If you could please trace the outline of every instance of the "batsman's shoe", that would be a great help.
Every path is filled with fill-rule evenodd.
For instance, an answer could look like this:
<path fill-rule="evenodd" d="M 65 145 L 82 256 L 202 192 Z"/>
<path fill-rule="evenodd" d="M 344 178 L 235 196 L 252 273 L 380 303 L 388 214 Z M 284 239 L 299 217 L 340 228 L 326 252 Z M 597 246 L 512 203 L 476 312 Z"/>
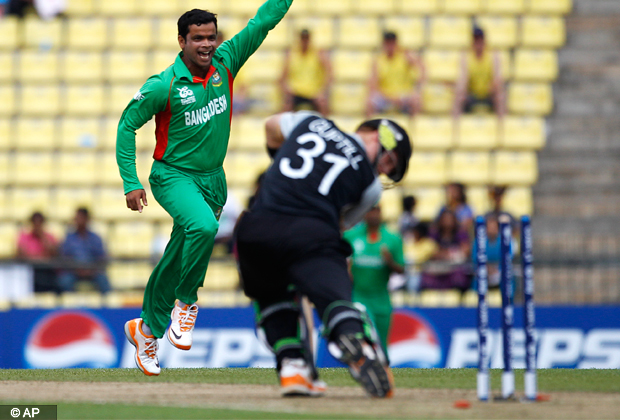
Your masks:
<path fill-rule="evenodd" d="M 147 335 L 142 331 L 143 320 L 140 318 L 136 318 L 125 323 L 124 331 L 127 338 L 132 345 L 136 348 L 135 361 L 138 368 L 145 374 L 149 376 L 156 376 L 160 374 L 160 366 L 157 355 L 158 346 L 158 342 L 156 337 L 152 335 Z"/>
<path fill-rule="evenodd" d="M 374 397 L 385 398 L 390 398 L 393 394 L 393 377 L 389 368 L 383 360 L 382 353 L 378 350 L 363 337 L 359 337 L 355 334 L 343 334 L 336 339 L 335 343 L 340 353 L 338 358 L 349 366 L 349 370 L 353 378 L 361 384 L 368 394 Z"/>
<path fill-rule="evenodd" d="M 318 380 L 313 380 L 311 371 L 304 359 L 284 358 L 279 373 L 281 388 L 281 395 L 285 397 L 293 397 L 297 396 L 304 397 L 319 397 L 323 395 L 327 388 L 326 384 L 322 381 Z"/>
<path fill-rule="evenodd" d="M 192 345 L 192 336 L 198 311 L 198 307 L 197 304 L 180 306 L 177 301 L 171 315 L 172 321 L 167 334 L 168 339 L 172 345 L 182 350 L 189 350 Z"/>

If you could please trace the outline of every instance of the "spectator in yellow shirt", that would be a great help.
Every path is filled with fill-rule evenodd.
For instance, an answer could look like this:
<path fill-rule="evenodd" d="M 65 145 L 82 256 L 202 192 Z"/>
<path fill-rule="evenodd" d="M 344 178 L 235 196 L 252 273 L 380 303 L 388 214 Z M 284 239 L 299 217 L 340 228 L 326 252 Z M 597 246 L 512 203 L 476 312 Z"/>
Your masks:
<path fill-rule="evenodd" d="M 453 112 L 456 118 L 461 112 L 470 113 L 486 109 L 496 112 L 500 116 L 504 116 L 505 110 L 504 89 L 498 53 L 488 49 L 486 45 L 484 31 L 476 27 L 473 32 L 473 45 L 470 51 L 463 53 L 461 64 L 461 73 L 457 85 Z"/>
<path fill-rule="evenodd" d="M 385 113 L 393 110 L 414 116 L 421 108 L 421 88 L 425 78 L 425 70 L 421 59 L 415 54 L 400 48 L 398 44 L 397 35 L 393 32 L 385 32 L 383 38 L 382 50 L 374 62 L 369 85 L 369 95 L 367 103 L 367 116 L 377 113 Z"/>
<path fill-rule="evenodd" d="M 328 100 L 329 90 L 332 80 L 331 62 L 327 53 L 312 46 L 310 32 L 306 29 L 300 30 L 299 42 L 294 48 L 288 51 L 281 79 L 281 84 L 284 95 L 284 111 L 314 110 L 324 115 L 328 115 Z"/>

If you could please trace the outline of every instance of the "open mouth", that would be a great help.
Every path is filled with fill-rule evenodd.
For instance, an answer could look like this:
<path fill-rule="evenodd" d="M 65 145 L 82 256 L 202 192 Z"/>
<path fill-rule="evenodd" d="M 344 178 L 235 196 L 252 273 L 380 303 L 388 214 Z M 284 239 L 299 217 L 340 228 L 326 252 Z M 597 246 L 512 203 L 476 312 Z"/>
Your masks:
<path fill-rule="evenodd" d="M 198 57 L 204 60 L 208 60 L 211 59 L 212 55 L 212 51 L 198 51 Z"/>

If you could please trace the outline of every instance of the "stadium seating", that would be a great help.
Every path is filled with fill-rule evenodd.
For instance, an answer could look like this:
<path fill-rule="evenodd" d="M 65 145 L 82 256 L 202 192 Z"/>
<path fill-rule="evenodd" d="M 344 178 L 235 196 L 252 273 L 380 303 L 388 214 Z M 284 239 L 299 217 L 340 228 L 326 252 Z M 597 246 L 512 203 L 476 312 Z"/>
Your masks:
<path fill-rule="evenodd" d="M 526 0 L 487 0 L 483 2 L 483 11 L 490 14 L 501 15 L 517 15 L 523 13 L 525 10 L 525 4 Z"/>
<path fill-rule="evenodd" d="M 13 258 L 16 254 L 16 246 L 18 233 L 18 229 L 15 223 L 0 223 L 0 258 Z"/>
<path fill-rule="evenodd" d="M 370 49 L 378 47 L 381 41 L 381 29 L 377 20 L 373 18 L 359 17 L 342 17 L 339 22 L 338 45 L 341 48 L 347 48 Z"/>
<path fill-rule="evenodd" d="M 293 24 L 293 28 L 295 35 L 291 38 L 296 39 L 298 34 L 301 30 L 306 29 L 310 31 L 312 44 L 317 48 L 332 48 L 335 44 L 335 35 L 333 19 L 325 17 L 302 16 L 294 20 Z"/>
<path fill-rule="evenodd" d="M 58 82 L 59 76 L 59 63 L 58 54 L 54 51 L 26 50 L 19 55 L 19 61 L 17 73 L 18 79 L 21 83 L 54 83 Z"/>
<path fill-rule="evenodd" d="M 12 52 L 0 52 L 0 83 L 12 82 L 15 78 L 16 72 L 14 64 L 15 60 Z"/>
<path fill-rule="evenodd" d="M 278 51 L 264 50 L 266 51 L 258 51 L 250 57 L 244 67 L 247 72 L 248 83 L 255 83 L 268 82 L 273 83 L 277 81 L 281 78 L 284 61 L 284 56 Z"/>
<path fill-rule="evenodd" d="M 150 255 L 150 246 L 144 246 L 152 243 L 154 233 L 152 224 L 148 223 L 130 222 L 123 222 L 121 223 L 115 223 L 111 229 L 108 246 L 109 252 L 112 257 L 131 257 L 135 258 L 144 257 L 148 258 Z"/>
<path fill-rule="evenodd" d="M 338 1 L 328 0 L 314 0 L 311 4 L 311 10 L 313 14 L 320 16 L 345 16 L 351 13 L 353 9 L 353 0 L 342 0 Z"/>
<path fill-rule="evenodd" d="M 56 116 L 60 113 L 61 99 L 61 93 L 60 88 L 57 84 L 43 85 L 36 85 L 28 84 L 21 87 L 20 112 L 23 116 L 42 117 L 51 117 Z"/>
<path fill-rule="evenodd" d="M 544 146 L 546 134 L 544 119 L 537 117 L 528 117 L 508 116 L 504 119 L 503 126 L 503 134 L 501 143 L 503 147 L 507 148 L 516 149 L 522 148 L 527 149 L 540 149 Z"/>
<path fill-rule="evenodd" d="M 454 91 L 453 86 L 449 84 L 428 83 L 424 85 L 422 93 L 422 100 L 424 112 L 435 114 L 449 114 L 452 109 L 454 100 Z"/>
<path fill-rule="evenodd" d="M 335 114 L 354 115 L 361 115 L 364 111 L 367 98 L 367 86 L 364 84 L 342 83 L 335 83 L 330 96 L 330 108 Z"/>
<path fill-rule="evenodd" d="M 495 148 L 498 144 L 499 134 L 499 123 L 497 117 L 489 115 L 473 115 L 469 116 L 461 116 L 457 123 L 458 129 L 456 135 L 456 143 L 459 148 L 464 149 L 480 149 L 487 150 Z"/>
<path fill-rule="evenodd" d="M 92 186 L 87 186 L 83 187 L 67 187 L 57 188 L 55 192 L 49 208 L 49 217 L 54 220 L 58 220 L 66 222 L 71 221 L 75 215 L 75 210 L 80 207 L 85 207 L 91 209 L 94 207 L 94 192 Z"/>
<path fill-rule="evenodd" d="M 99 83 L 94 85 L 70 85 L 66 87 L 63 105 L 63 111 L 65 115 L 71 116 L 92 117 L 101 115 L 104 111 L 105 97 L 104 87 Z"/>
<path fill-rule="evenodd" d="M 47 186 L 53 183 L 54 167 L 53 158 L 51 153 L 43 153 L 21 152 L 16 154 L 14 160 L 10 163 L 9 176 L 10 182 L 19 186 Z"/>
<path fill-rule="evenodd" d="M 417 201 L 414 213 L 419 220 L 426 221 L 434 221 L 441 206 L 445 204 L 445 192 L 443 187 L 417 187 L 415 188 L 406 188 L 406 194 L 410 194 L 415 196 Z"/>
<path fill-rule="evenodd" d="M 446 154 L 442 152 L 425 152 L 421 151 L 413 154 L 410 160 L 410 164 L 409 169 L 403 181 L 404 186 L 443 185 L 447 180 L 447 169 Z"/>
<path fill-rule="evenodd" d="M 482 152 L 474 152 L 454 151 L 449 157 L 449 181 L 460 182 L 468 184 L 487 184 L 490 180 L 490 157 L 488 153 Z"/>
<path fill-rule="evenodd" d="M 23 27 L 24 45 L 26 48 L 39 49 L 43 51 L 50 50 L 56 50 L 63 47 L 64 43 L 61 19 L 56 19 L 48 21 L 43 21 L 35 16 L 29 16 L 24 19 Z"/>
<path fill-rule="evenodd" d="M 388 189 L 383 192 L 381 197 L 380 204 L 382 212 L 382 218 L 389 223 L 396 222 L 402 211 L 402 195 L 400 191 L 396 189 Z"/>
<path fill-rule="evenodd" d="M 528 7 L 527 11 L 533 14 L 567 14 L 571 11 L 572 7 L 572 0 L 536 0 L 534 1 L 530 1 Z"/>
<path fill-rule="evenodd" d="M 13 157 L 13 154 L 2 152 L 4 153 L 0 153 L 0 187 L 6 186 L 9 182 L 9 159 Z M 4 191 L 1 187 L 0 191 Z M 0 221 L 2 218 L 0 216 Z"/>
<path fill-rule="evenodd" d="M 334 79 L 337 81 L 356 82 L 366 82 L 370 77 L 373 58 L 371 53 L 366 51 L 348 50 L 336 50 L 332 55 L 332 63 Z"/>
<path fill-rule="evenodd" d="M 107 66 L 104 77 L 111 83 L 117 84 L 120 83 L 136 83 L 136 90 L 142 85 L 149 75 L 147 69 L 147 53 L 139 51 L 113 51 L 108 54 Z"/>
<path fill-rule="evenodd" d="M 443 0 L 443 12 L 449 14 L 464 14 L 471 15 L 476 14 L 480 12 L 483 0 Z"/>
<path fill-rule="evenodd" d="M 525 16 L 522 21 L 521 34 L 521 43 L 523 47 L 540 48 L 558 48 L 564 44 L 566 38 L 564 22 L 562 18 L 549 16 Z"/>
<path fill-rule="evenodd" d="M 106 19 L 99 17 L 90 17 L 88 18 L 81 18 L 69 19 L 67 23 L 67 47 L 72 51 L 99 52 L 108 47 L 108 25 Z"/>
<path fill-rule="evenodd" d="M 520 49 L 515 52 L 514 65 L 514 80 L 536 82 L 552 82 L 558 77 L 558 64 L 557 53 L 552 50 L 536 50 Z"/>
<path fill-rule="evenodd" d="M 463 16 L 436 16 L 431 18 L 430 23 L 430 42 L 431 46 L 441 48 L 464 48 L 470 45 L 471 41 L 471 21 L 467 18 Z"/>
<path fill-rule="evenodd" d="M 8 199 L 10 206 L 9 218 L 14 221 L 21 222 L 25 221 L 34 211 L 40 211 L 47 213 L 50 208 L 51 198 L 50 190 L 47 188 L 42 188 L 18 188 L 12 189 Z"/>
<path fill-rule="evenodd" d="M 114 19 L 111 28 L 111 48 L 118 50 L 142 50 L 147 49 L 152 45 L 153 39 L 152 33 L 153 31 L 152 19 L 144 18 L 124 18 L 122 19 Z"/>
<path fill-rule="evenodd" d="M 0 85 L 0 116 L 6 117 L 11 116 L 16 112 L 16 88 L 12 85 Z"/>
<path fill-rule="evenodd" d="M 18 20 L 16 17 L 10 16 L 4 16 L 0 21 L 0 50 L 12 50 L 18 47 L 22 41 L 21 36 L 18 35 L 19 31 Z"/>
<path fill-rule="evenodd" d="M 95 10 L 97 14 L 107 16 L 133 16 L 137 14 L 138 10 L 137 4 L 140 2 L 137 0 L 107 0 L 95 2 L 97 6 Z"/>
<path fill-rule="evenodd" d="M 52 151 L 56 146 L 56 127 L 55 120 L 50 118 L 21 118 L 16 122 L 15 139 L 15 145 L 18 151 Z"/>
<path fill-rule="evenodd" d="M 534 210 L 532 191 L 529 187 L 512 187 L 507 189 L 502 203 L 506 211 L 514 215 L 532 215 Z"/>
<path fill-rule="evenodd" d="M 411 49 L 419 49 L 426 43 L 425 25 L 423 20 L 421 17 L 411 16 L 389 16 L 384 21 L 384 29 L 387 31 L 391 31 L 396 33 L 398 38 L 398 43 L 402 48 Z"/>
<path fill-rule="evenodd" d="M 372 16 L 379 16 L 392 15 L 396 8 L 396 4 L 397 0 L 356 0 L 353 4 L 353 13 L 366 14 Z"/>
<path fill-rule="evenodd" d="M 439 0 L 424 0 L 414 1 L 404 0 L 400 0 L 397 6 L 397 12 L 404 14 L 417 15 L 431 15 L 439 11 Z"/>
<path fill-rule="evenodd" d="M 538 173 L 536 153 L 529 151 L 499 151 L 495 153 L 493 161 L 493 179 L 498 184 L 520 184 L 531 185 L 535 183 L 538 177 Z"/>
<path fill-rule="evenodd" d="M 460 68 L 462 54 L 456 50 L 442 50 L 432 49 L 426 51 L 424 55 L 424 62 L 429 80 L 435 82 L 454 82 L 459 78 L 461 66 Z"/>
<path fill-rule="evenodd" d="M 96 174 L 96 158 L 93 152 L 65 152 L 60 153 L 55 163 L 57 166 L 57 174 L 55 181 L 59 184 L 66 186 L 91 186 L 95 184 Z"/>
<path fill-rule="evenodd" d="M 511 113 L 538 116 L 543 116 L 547 115 L 552 111 L 553 105 L 552 90 L 550 84 L 538 83 L 515 83 L 510 84 L 508 91 L 508 108 Z"/>
<path fill-rule="evenodd" d="M 468 204 L 472 207 L 474 214 L 484 214 L 490 210 L 490 206 L 488 190 L 488 186 L 482 186 L 475 185 L 471 186 L 467 186 L 467 200 Z"/>
<path fill-rule="evenodd" d="M 67 51 L 64 55 L 61 61 L 61 79 L 67 83 L 86 83 L 91 84 L 100 83 L 103 79 L 103 58 L 102 54 L 97 52 L 75 51 Z"/>
<path fill-rule="evenodd" d="M 446 150 L 452 147 L 453 143 L 453 122 L 450 117 L 442 116 L 437 116 L 419 115 L 411 120 L 409 133 L 414 145 L 415 150 L 424 149 L 429 149 Z"/>
<path fill-rule="evenodd" d="M 5 153 L 12 147 L 13 143 L 13 135 L 12 124 L 10 120 L 5 118 L 0 118 L 0 152 Z"/>
<path fill-rule="evenodd" d="M 517 35 L 517 18 L 510 16 L 482 16 L 476 20 L 479 25 L 485 32 L 485 39 L 488 45 L 492 48 L 500 48 L 498 49 L 512 48 L 516 46 L 518 40 Z"/>

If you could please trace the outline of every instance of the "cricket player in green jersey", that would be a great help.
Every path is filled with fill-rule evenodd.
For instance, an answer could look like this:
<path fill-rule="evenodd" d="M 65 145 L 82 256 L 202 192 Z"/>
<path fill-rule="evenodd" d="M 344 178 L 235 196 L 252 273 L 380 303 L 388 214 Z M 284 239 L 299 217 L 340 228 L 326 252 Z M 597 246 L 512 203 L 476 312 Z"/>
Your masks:
<path fill-rule="evenodd" d="M 353 301 L 364 305 L 376 328 L 384 352 L 388 357 L 387 342 L 391 319 L 392 307 L 388 290 L 388 281 L 392 272 L 403 273 L 404 269 L 403 243 L 400 235 L 389 230 L 382 222 L 380 206 L 376 206 L 366 213 L 364 222 L 360 223 L 344 233 L 344 239 L 351 244 L 353 251 L 351 259 L 351 272 L 353 279 Z"/>
<path fill-rule="evenodd" d="M 268 0 L 258 10 L 256 14 L 236 36 L 217 47 L 217 16 L 211 12 L 195 9 L 187 12 L 178 19 L 178 39 L 181 51 L 172 65 L 159 74 L 151 76 L 135 95 L 122 114 L 118 127 L 116 155 L 128 208 L 141 212 L 147 204 L 146 193 L 137 176 L 135 161 L 135 132 L 154 116 L 156 121 L 154 160 L 149 180 L 154 197 L 172 217 L 174 222 L 170 240 L 160 261 L 150 276 L 145 292 L 141 317 L 127 322 L 124 327 L 127 338 L 136 348 L 136 365 L 147 375 L 158 375 L 160 371 L 157 339 L 162 338 L 168 328 L 167 338 L 178 349 L 189 350 L 192 343 L 192 334 L 197 314 L 197 291 L 203 284 L 218 227 L 218 219 L 227 197 L 226 179 L 222 165 L 226 154 L 231 127 L 233 82 L 240 68 L 259 47 L 268 34 L 286 14 L 293 0 Z"/>

